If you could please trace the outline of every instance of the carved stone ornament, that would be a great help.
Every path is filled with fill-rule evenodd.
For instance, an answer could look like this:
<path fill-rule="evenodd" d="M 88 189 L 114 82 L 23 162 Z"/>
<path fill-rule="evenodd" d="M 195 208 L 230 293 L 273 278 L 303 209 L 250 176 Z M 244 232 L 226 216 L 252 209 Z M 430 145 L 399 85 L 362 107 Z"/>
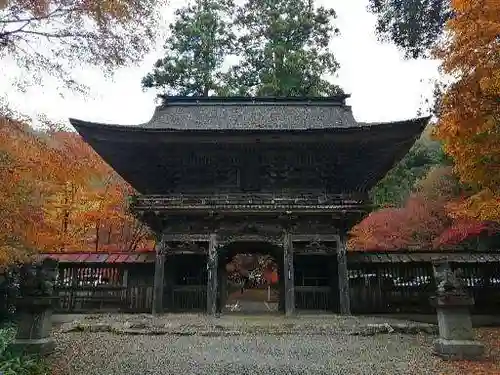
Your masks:
<path fill-rule="evenodd" d="M 434 265 L 434 270 L 437 288 L 437 295 L 466 295 L 467 293 L 466 288 L 461 278 L 462 274 L 460 270 L 452 270 L 448 262 L 443 263 Z"/>
<path fill-rule="evenodd" d="M 57 269 L 58 261 L 50 258 L 48 258 L 39 263 L 26 264 L 21 267 L 20 272 L 20 294 L 21 298 L 51 297 L 53 295 L 53 291 L 57 275 Z"/>

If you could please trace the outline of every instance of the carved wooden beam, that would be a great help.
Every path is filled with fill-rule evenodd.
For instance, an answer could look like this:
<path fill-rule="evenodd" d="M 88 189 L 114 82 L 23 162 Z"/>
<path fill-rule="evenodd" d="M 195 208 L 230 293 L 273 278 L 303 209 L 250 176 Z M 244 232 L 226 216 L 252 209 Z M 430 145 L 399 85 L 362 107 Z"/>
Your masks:
<path fill-rule="evenodd" d="M 282 236 L 271 236 L 263 234 L 246 234 L 244 233 L 240 234 L 237 233 L 233 234 L 224 236 L 220 236 L 219 245 L 221 247 L 226 246 L 232 243 L 237 242 L 264 242 L 269 243 L 276 246 L 283 246 L 283 241 Z"/>
<path fill-rule="evenodd" d="M 164 241 L 169 242 L 183 242 L 187 243 L 200 242 L 208 242 L 211 235 L 207 234 L 198 234 L 176 233 L 166 233 L 168 234 L 163 234 L 163 237 Z"/>
<path fill-rule="evenodd" d="M 318 234 L 312 233 L 310 234 L 292 234 L 292 240 L 295 242 L 318 242 L 322 243 L 325 242 L 338 242 L 340 238 L 338 234 Z M 310 230 L 313 231 L 314 229 Z M 331 229 L 334 230 L 334 228 Z"/>

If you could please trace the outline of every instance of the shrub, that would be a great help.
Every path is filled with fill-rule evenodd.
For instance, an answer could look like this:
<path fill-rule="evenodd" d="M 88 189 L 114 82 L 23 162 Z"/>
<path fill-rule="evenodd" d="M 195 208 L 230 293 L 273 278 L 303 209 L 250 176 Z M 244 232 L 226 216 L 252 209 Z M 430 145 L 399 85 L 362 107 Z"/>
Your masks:
<path fill-rule="evenodd" d="M 9 343 L 14 339 L 16 331 L 15 327 L 12 326 L 0 329 L 0 374 L 5 375 L 46 375 L 50 374 L 50 370 L 44 361 L 40 358 L 36 356 L 20 356 L 6 350 Z"/>

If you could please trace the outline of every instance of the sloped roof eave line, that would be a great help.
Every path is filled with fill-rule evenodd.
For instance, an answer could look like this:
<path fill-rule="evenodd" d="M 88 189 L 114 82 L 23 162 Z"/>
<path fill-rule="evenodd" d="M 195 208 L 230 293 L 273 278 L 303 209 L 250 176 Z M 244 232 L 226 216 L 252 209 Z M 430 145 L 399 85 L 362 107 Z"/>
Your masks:
<path fill-rule="evenodd" d="M 371 123 L 363 122 L 356 123 L 357 126 L 327 127 L 317 128 L 294 128 L 282 129 L 266 128 L 214 129 L 207 128 L 201 129 L 180 129 L 165 127 L 151 127 L 145 126 L 149 123 L 145 123 L 138 125 L 131 125 L 109 124 L 97 122 L 93 122 L 72 118 L 68 118 L 71 125 L 80 133 L 79 129 L 85 128 L 95 130 L 119 131 L 132 132 L 155 133 L 167 132 L 176 133 L 224 133 L 248 133 L 252 132 L 269 133 L 284 133 L 319 132 L 338 132 L 368 130 L 379 128 L 379 129 L 397 127 L 410 123 L 418 123 L 424 128 L 428 123 L 431 117 L 427 116 L 413 119 L 388 122 L 375 122 Z"/>

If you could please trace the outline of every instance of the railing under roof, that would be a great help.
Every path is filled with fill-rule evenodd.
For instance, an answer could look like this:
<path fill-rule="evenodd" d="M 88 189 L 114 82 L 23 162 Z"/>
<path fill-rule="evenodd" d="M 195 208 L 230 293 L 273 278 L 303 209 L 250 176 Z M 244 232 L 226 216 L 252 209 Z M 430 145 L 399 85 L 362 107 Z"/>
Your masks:
<path fill-rule="evenodd" d="M 366 195 L 343 194 L 318 194 L 312 193 L 292 194 L 260 193 L 235 193 L 219 194 L 179 194 L 157 195 L 140 195 L 132 197 L 131 208 L 136 211 L 159 210 L 178 208 L 243 208 L 296 209 L 301 209 L 316 208 L 364 211 L 369 209 L 369 202 Z"/>

